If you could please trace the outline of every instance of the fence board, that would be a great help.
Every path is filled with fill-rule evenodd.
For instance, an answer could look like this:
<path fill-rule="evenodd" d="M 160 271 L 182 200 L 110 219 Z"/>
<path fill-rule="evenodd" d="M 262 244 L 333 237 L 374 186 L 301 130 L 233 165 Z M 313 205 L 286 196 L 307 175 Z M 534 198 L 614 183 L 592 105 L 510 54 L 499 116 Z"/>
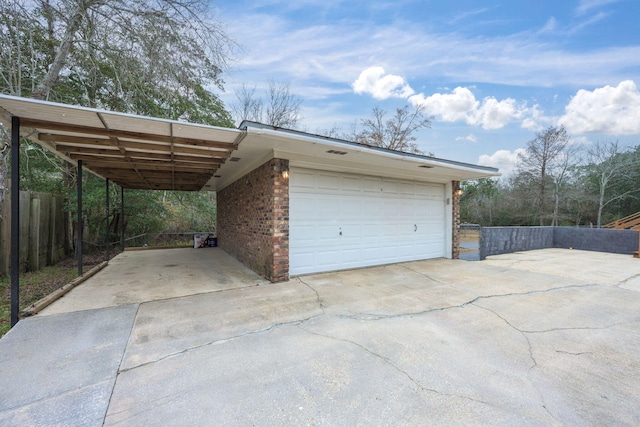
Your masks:
<path fill-rule="evenodd" d="M 67 217 L 64 211 L 64 197 L 41 193 L 36 193 L 20 191 L 20 265 L 21 271 L 36 270 L 47 265 L 52 265 L 64 258 L 69 252 L 66 235 L 67 229 Z M 2 218 L 0 218 L 0 274 L 7 275 L 10 271 L 10 240 L 11 208 L 10 195 L 7 195 L 2 205 Z"/>

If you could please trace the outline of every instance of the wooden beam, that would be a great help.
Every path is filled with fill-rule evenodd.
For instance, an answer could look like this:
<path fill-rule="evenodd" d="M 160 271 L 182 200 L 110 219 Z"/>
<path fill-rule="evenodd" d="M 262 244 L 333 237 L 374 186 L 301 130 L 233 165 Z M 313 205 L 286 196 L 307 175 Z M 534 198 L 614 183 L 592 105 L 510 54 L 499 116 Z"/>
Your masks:
<path fill-rule="evenodd" d="M 207 170 L 212 170 L 217 169 L 218 164 L 212 164 L 196 162 L 190 162 L 182 161 L 173 163 L 169 161 L 157 160 L 130 160 L 130 163 L 125 161 L 122 157 L 97 157 L 88 155 L 76 154 L 70 154 L 71 159 L 86 161 L 87 165 L 95 165 L 100 164 L 118 168 L 117 164 L 121 165 L 120 169 L 129 169 L 133 167 L 137 168 L 147 166 L 158 166 L 166 168 L 170 168 L 174 164 L 183 168 L 189 168 Z"/>
<path fill-rule="evenodd" d="M 38 140 L 45 142 L 54 142 L 60 146 L 60 143 L 73 144 L 96 146 L 118 147 L 118 145 L 113 142 L 109 139 L 101 138 L 82 137 L 81 136 L 39 133 Z M 211 149 L 206 147 L 189 147 L 178 144 L 174 144 L 174 148 L 177 153 L 198 155 L 211 157 L 228 158 L 232 152 L 232 150 Z M 156 151 L 166 153 L 171 153 L 171 148 L 170 144 L 149 142 L 138 142 L 121 139 L 119 139 L 119 147 L 129 149 L 135 149 L 147 151 Z"/>
<path fill-rule="evenodd" d="M 23 119 L 24 123 L 23 126 L 34 128 L 41 130 L 51 130 L 94 135 L 101 136 L 106 136 L 112 138 L 128 138 L 145 141 L 162 142 L 171 144 L 171 137 L 167 135 L 157 134 L 142 132 L 108 129 L 81 125 L 77 125 L 33 119 Z M 235 150 L 236 146 L 232 143 L 228 143 L 208 140 L 204 139 L 196 139 L 180 137 L 174 137 L 172 141 L 176 144 L 184 144 L 190 146 L 197 146 L 213 148 L 221 148 L 229 150 Z"/>
<path fill-rule="evenodd" d="M 102 164 L 98 162 L 94 164 L 89 164 L 92 162 L 85 162 L 85 166 L 94 170 L 102 175 L 106 171 L 111 170 L 109 177 L 113 181 L 117 176 L 112 175 L 119 173 L 118 171 L 126 170 L 133 171 L 134 169 L 127 165 L 122 163 L 106 164 Z M 176 166 L 176 171 L 181 172 L 211 174 L 215 173 L 216 169 L 209 169 L 189 167 Z M 172 170 L 170 166 L 139 165 L 138 166 L 138 170 L 141 174 L 145 174 L 148 171 L 160 171 L 164 172 Z"/>
<path fill-rule="evenodd" d="M 133 164 L 132 164 L 131 160 L 126 158 L 126 153 L 124 148 L 120 147 L 120 144 L 117 136 L 112 135 L 108 138 L 117 146 L 124 158 L 138 174 L 142 179 L 144 179 L 137 169 L 137 167 Z M 109 127 L 107 123 L 100 112 L 97 112 L 96 114 L 103 125 L 105 130 L 110 131 Z"/>
<path fill-rule="evenodd" d="M 117 175 L 117 179 L 127 179 L 138 178 L 138 175 L 132 170 L 122 169 L 94 168 L 96 172 L 110 176 Z M 183 171 L 179 172 L 179 176 L 185 179 L 189 179 L 196 180 L 203 176 L 211 176 L 210 172 L 205 173 L 199 172 L 187 172 Z M 165 171 L 143 171 L 146 178 L 151 179 L 162 179 L 168 177 Z"/>
<path fill-rule="evenodd" d="M 153 184 L 164 185 L 173 185 L 171 184 L 180 185 L 196 185 L 203 186 L 208 180 L 208 176 L 202 179 L 196 180 L 178 179 L 180 178 L 173 179 L 169 176 L 167 179 L 161 180 L 155 179 L 149 182 Z M 138 179 L 126 179 L 121 182 L 125 182 L 129 185 L 141 185 L 146 184 L 146 182 Z"/>
<path fill-rule="evenodd" d="M 225 159 L 217 158 L 211 158 L 200 156 L 192 156 L 179 154 L 175 154 L 172 159 L 170 154 L 156 153 L 151 153 L 127 150 L 123 156 L 120 151 L 114 147 L 114 149 L 106 149 L 90 148 L 68 145 L 57 144 L 57 148 L 58 151 L 75 154 L 97 156 L 117 156 L 118 158 L 139 159 L 146 159 L 151 160 L 155 159 L 160 160 L 165 160 L 169 161 L 173 159 L 178 162 L 187 162 L 209 164 L 223 164 Z"/>
<path fill-rule="evenodd" d="M 127 185 L 126 188 L 130 189 L 153 190 L 161 190 L 182 191 L 200 191 L 203 186 L 193 185 L 176 185 L 178 186 L 167 185 L 153 184 L 148 187 L 145 185 Z"/>

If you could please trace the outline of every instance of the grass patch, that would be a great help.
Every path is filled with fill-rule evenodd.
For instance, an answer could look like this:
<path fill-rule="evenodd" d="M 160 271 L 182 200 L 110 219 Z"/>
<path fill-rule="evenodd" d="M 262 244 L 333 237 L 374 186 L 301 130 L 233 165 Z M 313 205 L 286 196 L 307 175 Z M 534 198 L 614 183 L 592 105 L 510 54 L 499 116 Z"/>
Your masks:
<path fill-rule="evenodd" d="M 463 242 L 475 242 L 480 240 L 480 230 L 478 229 L 461 229 L 460 234 L 460 241 Z"/>
<path fill-rule="evenodd" d="M 20 273 L 20 310 L 25 308 L 70 282 L 77 277 L 77 267 L 65 265 L 48 266 L 36 272 Z M 10 328 L 10 307 L 11 285 L 10 277 L 2 277 L 0 280 L 0 336 L 4 335 Z"/>

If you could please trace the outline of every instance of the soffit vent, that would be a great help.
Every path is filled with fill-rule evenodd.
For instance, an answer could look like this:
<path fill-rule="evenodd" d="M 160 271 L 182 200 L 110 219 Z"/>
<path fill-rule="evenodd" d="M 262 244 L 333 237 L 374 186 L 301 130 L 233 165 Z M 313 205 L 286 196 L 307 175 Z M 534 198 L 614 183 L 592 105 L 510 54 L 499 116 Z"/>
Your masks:
<path fill-rule="evenodd" d="M 241 158 L 237 157 L 233 157 L 229 158 L 229 161 L 233 162 L 237 162 L 241 160 Z"/>
<path fill-rule="evenodd" d="M 434 166 L 426 165 L 419 165 L 418 167 L 427 169 L 434 168 Z"/>
<path fill-rule="evenodd" d="M 348 154 L 347 152 L 336 150 L 328 150 L 327 153 L 339 155 L 344 155 Z"/>

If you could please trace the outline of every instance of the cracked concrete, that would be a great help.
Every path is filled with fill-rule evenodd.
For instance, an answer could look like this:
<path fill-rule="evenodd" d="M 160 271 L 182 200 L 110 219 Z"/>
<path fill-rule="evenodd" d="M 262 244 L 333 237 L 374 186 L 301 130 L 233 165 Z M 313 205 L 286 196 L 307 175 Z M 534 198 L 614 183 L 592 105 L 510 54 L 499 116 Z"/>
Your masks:
<path fill-rule="evenodd" d="M 640 294 L 640 262 L 628 256 L 553 249 L 492 257 L 480 263 L 439 259 L 294 278 L 286 283 L 269 284 L 217 249 L 130 252 L 37 317 L 24 320 L 0 342 L 0 424 L 171 425 L 634 425 L 640 424 L 640 333 Z"/>

